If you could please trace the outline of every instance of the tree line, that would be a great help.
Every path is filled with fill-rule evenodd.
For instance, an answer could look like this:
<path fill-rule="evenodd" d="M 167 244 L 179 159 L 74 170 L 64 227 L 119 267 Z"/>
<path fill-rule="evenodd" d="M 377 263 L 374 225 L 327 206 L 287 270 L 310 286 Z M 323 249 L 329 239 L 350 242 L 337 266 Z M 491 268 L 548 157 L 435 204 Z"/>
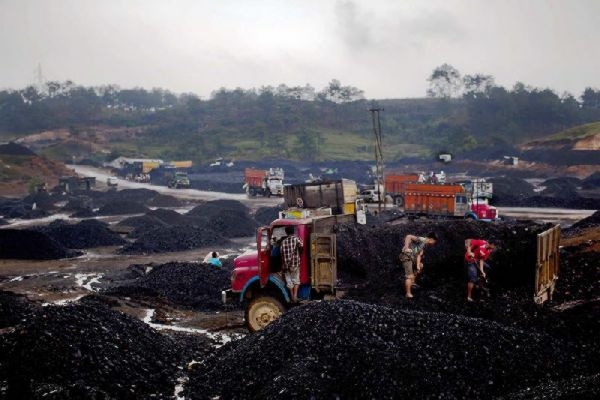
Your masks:
<path fill-rule="evenodd" d="M 333 79 L 320 91 L 309 85 L 295 86 L 280 85 L 248 89 L 221 89 L 214 91 L 208 99 L 203 99 L 192 93 L 176 94 L 165 89 L 121 88 L 115 85 L 86 87 L 70 82 L 48 82 L 42 87 L 30 86 L 20 90 L 0 90 L 0 134 L 13 137 L 46 129 L 71 128 L 74 132 L 80 127 L 96 125 L 144 127 L 147 142 L 170 146 L 178 157 L 209 151 L 224 154 L 230 150 L 228 139 L 253 140 L 270 149 L 273 157 L 289 154 L 290 150 L 278 150 L 288 137 L 295 137 L 293 154 L 299 157 L 310 157 L 323 140 L 322 134 L 329 131 L 349 132 L 372 135 L 371 119 L 367 110 L 374 106 L 382 107 L 381 119 L 384 135 L 399 142 L 427 145 L 434 151 L 442 147 L 453 152 L 472 149 L 485 143 L 514 143 L 542 136 L 584 123 L 600 120 L 600 90 L 587 87 L 578 99 L 569 94 L 558 95 L 550 89 L 537 89 L 519 82 L 509 89 L 496 84 L 492 76 L 483 74 L 462 75 L 452 66 L 445 64 L 434 69 L 428 80 L 427 96 L 421 99 L 367 100 L 362 90 Z"/>

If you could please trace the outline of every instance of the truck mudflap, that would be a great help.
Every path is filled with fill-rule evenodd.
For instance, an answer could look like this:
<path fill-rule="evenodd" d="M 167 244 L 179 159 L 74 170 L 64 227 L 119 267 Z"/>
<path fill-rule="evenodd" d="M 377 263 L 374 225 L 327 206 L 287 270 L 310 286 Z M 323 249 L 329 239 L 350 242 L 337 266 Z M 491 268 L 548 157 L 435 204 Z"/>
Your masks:
<path fill-rule="evenodd" d="M 535 276 L 534 300 L 537 304 L 541 304 L 548 300 L 552 300 L 552 297 L 558 277 L 559 269 L 559 246 L 561 230 L 559 225 L 557 225 L 537 235 L 537 259 Z"/>

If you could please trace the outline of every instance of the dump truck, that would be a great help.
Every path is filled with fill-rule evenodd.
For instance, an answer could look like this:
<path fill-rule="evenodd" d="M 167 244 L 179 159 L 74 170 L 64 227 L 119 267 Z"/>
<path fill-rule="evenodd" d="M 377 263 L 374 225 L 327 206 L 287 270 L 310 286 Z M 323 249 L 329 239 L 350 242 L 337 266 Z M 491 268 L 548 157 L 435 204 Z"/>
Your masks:
<path fill-rule="evenodd" d="M 287 210 L 294 209 L 331 209 L 332 215 L 347 214 L 354 214 L 356 211 L 356 202 L 359 197 L 358 192 L 358 188 L 355 181 L 348 179 L 340 179 L 327 181 L 302 183 L 284 186 L 284 205 Z"/>
<path fill-rule="evenodd" d="M 387 174 L 384 179 L 384 189 L 386 196 L 390 196 L 394 204 L 398 206 L 398 207 L 402 207 L 404 204 L 404 194 L 407 184 L 414 183 L 423 182 L 424 178 L 422 174 Z"/>
<path fill-rule="evenodd" d="M 177 188 L 175 189 L 184 188 L 189 188 L 190 186 L 190 181 L 187 173 L 182 171 L 174 171 L 167 183 L 168 188 Z"/>
<path fill-rule="evenodd" d="M 255 196 L 260 195 L 269 197 L 272 195 L 279 196 L 283 196 L 283 187 L 284 171 L 280 168 L 271 168 L 268 170 L 262 170 L 250 168 L 246 168 L 244 175 L 244 183 L 243 187 L 248 195 L 249 196 Z"/>
<path fill-rule="evenodd" d="M 223 302 L 227 303 L 235 301 L 244 304 L 246 325 L 251 332 L 261 329 L 277 318 L 292 305 L 290 295 L 280 271 L 281 256 L 272 251 L 285 235 L 285 226 L 293 226 L 295 235 L 302 240 L 304 244 L 300 258 L 300 285 L 298 297 L 303 300 L 315 300 L 332 299 L 342 296 L 345 290 L 337 281 L 336 231 L 342 225 L 366 224 L 366 219 L 364 205 L 364 201 L 357 197 L 356 183 L 351 180 L 343 179 L 338 181 L 285 185 L 284 200 L 286 207 L 270 225 L 261 227 L 257 230 L 256 237 L 257 251 L 239 256 L 234 261 L 234 268 L 231 279 L 231 287 L 222 292 Z"/>
<path fill-rule="evenodd" d="M 498 211 L 496 208 L 479 199 L 473 199 L 470 193 L 461 184 L 438 184 L 416 183 L 408 183 L 405 187 L 403 195 L 404 207 L 404 213 L 409 217 L 415 217 L 424 216 L 431 217 L 464 218 L 489 221 L 493 221 L 499 218 Z"/>
<path fill-rule="evenodd" d="M 343 296 L 345 289 L 339 285 L 337 277 L 336 238 L 335 232 L 337 227 L 344 224 L 355 224 L 355 216 L 351 214 L 343 214 L 302 218 L 285 217 L 276 219 L 268 226 L 264 226 L 258 229 L 256 235 L 257 251 L 239 256 L 234 260 L 234 268 L 231 278 L 231 287 L 221 292 L 223 303 L 239 302 L 244 305 L 246 326 L 252 332 L 260 330 L 279 317 L 292 306 L 290 294 L 280 271 L 281 256 L 274 255 L 273 249 L 281 238 L 285 237 L 285 227 L 293 226 L 295 235 L 301 239 L 304 245 L 300 257 L 300 285 L 297 297 L 302 301 L 334 299 Z"/>

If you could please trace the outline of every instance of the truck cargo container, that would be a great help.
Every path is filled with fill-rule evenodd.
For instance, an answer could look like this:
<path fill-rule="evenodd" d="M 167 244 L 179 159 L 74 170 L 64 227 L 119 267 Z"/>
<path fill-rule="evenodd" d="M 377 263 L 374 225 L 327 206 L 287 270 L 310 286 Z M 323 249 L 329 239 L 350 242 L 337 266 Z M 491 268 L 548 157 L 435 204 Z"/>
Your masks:
<path fill-rule="evenodd" d="M 331 208 L 333 214 L 353 214 L 355 211 L 355 204 L 358 197 L 358 188 L 355 181 L 347 179 L 336 180 L 320 182 L 311 182 L 284 186 L 284 202 L 286 208 L 307 208 L 312 209 L 327 208 Z"/>

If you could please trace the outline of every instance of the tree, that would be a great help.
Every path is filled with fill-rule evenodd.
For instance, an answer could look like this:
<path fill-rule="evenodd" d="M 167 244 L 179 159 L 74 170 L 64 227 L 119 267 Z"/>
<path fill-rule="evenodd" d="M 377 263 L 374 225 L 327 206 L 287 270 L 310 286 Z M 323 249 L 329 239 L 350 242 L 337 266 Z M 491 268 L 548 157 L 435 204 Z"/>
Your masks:
<path fill-rule="evenodd" d="M 296 144 L 294 149 L 299 158 L 303 160 L 315 161 L 318 157 L 319 149 L 319 145 L 321 142 L 321 138 L 319 133 L 313 130 L 306 129 L 302 129 L 297 133 L 296 140 Z"/>
<path fill-rule="evenodd" d="M 581 94 L 582 107 L 587 108 L 600 108 L 600 91 L 595 90 L 591 87 L 587 87 L 584 91 L 582 95 Z"/>
<path fill-rule="evenodd" d="M 429 83 L 429 89 L 427 89 L 427 96 L 435 98 L 449 98 L 457 96 L 462 88 L 461 74 L 457 69 L 446 63 L 434 69 L 431 75 L 427 80 Z"/>
<path fill-rule="evenodd" d="M 465 96 L 477 97 L 482 94 L 487 95 L 492 87 L 496 86 L 495 83 L 494 77 L 490 75 L 478 74 L 473 75 L 466 75 L 463 77 L 463 81 Z"/>
<path fill-rule="evenodd" d="M 364 99 L 364 91 L 352 86 L 342 86 L 341 82 L 336 79 L 332 79 L 328 85 L 317 95 L 321 100 L 330 101 L 336 103 L 345 103 L 357 100 Z"/>

